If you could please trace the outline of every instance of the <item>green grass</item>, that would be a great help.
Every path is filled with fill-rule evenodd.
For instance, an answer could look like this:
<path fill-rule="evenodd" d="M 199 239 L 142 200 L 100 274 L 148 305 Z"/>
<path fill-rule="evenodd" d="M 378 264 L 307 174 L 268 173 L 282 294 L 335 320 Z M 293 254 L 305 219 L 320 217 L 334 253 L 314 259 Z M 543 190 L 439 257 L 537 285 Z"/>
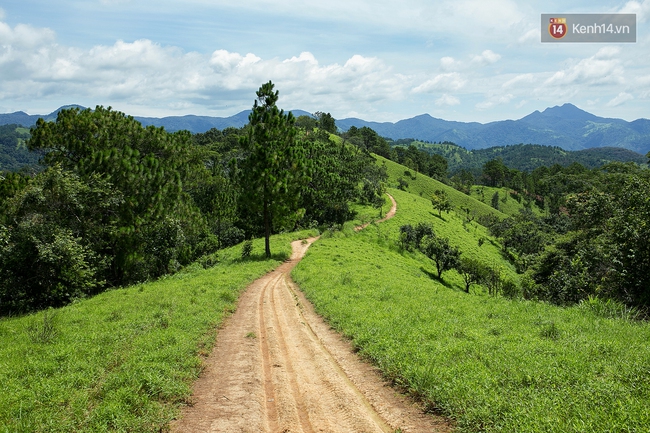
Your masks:
<path fill-rule="evenodd" d="M 489 205 L 484 203 L 457 190 L 450 186 L 409 169 L 399 164 L 377 155 L 374 155 L 377 159 L 379 165 L 385 164 L 389 178 L 388 182 L 391 187 L 397 187 L 399 178 L 404 179 L 408 184 L 406 191 L 427 199 L 437 190 L 442 190 L 446 192 L 453 206 L 457 211 L 461 212 L 463 208 L 470 210 L 470 214 L 477 218 L 483 215 L 493 215 L 500 219 L 507 218 L 506 214 L 496 210 Z M 410 177 L 404 172 L 410 173 Z"/>
<path fill-rule="evenodd" d="M 22 317 L 0 319 L 0 432 L 56 432 L 89 431 L 157 432 L 164 429 L 177 412 L 177 407 L 189 397 L 191 384 L 201 370 L 201 356 L 209 353 L 215 338 L 217 327 L 234 308 L 240 292 L 252 281 L 275 267 L 291 253 L 290 241 L 314 234 L 304 232 L 273 237 L 271 245 L 275 256 L 269 260 L 263 259 L 263 240 L 255 240 L 250 260 L 241 261 L 241 245 L 219 252 L 219 264 L 207 270 L 195 265 L 178 274 L 153 282 L 110 291 L 56 310 L 50 310 Z"/>
<path fill-rule="evenodd" d="M 520 203 L 510 195 L 510 189 L 506 188 L 500 188 L 484 186 L 472 186 L 470 192 L 471 197 L 490 206 L 492 198 L 495 192 L 499 192 L 499 211 L 507 215 L 514 215 L 519 214 L 521 210 L 525 208 L 523 201 Z M 543 215 L 544 213 L 538 206 L 531 204 L 530 208 L 535 215 Z"/>
<path fill-rule="evenodd" d="M 451 245 L 458 247 L 463 255 L 480 261 L 489 266 L 501 268 L 503 275 L 518 283 L 519 279 L 514 268 L 502 255 L 502 249 L 498 241 L 489 235 L 486 228 L 474 221 L 467 223 L 463 215 L 455 212 L 443 212 L 439 217 L 439 212 L 434 209 L 429 199 L 395 189 L 389 187 L 388 191 L 396 200 L 398 204 L 396 217 L 381 224 L 373 224 L 359 234 L 361 238 L 375 239 L 383 246 L 390 248 L 395 248 L 395 242 L 399 236 L 399 228 L 403 225 L 408 224 L 415 225 L 420 222 L 430 222 L 437 235 L 449 238 Z M 443 274 L 443 279 L 446 283 L 454 285 L 459 288 L 463 287 L 461 278 L 456 271 L 448 271 Z M 413 254 L 429 266 L 429 261 L 420 253 Z M 435 267 L 431 264 L 431 272 L 435 272 Z M 478 240 L 483 240 L 482 246 Z"/>
<path fill-rule="evenodd" d="M 379 226 L 372 226 L 360 233 L 323 238 L 314 244 L 292 274 L 319 312 L 335 328 L 351 339 L 361 354 L 380 367 L 384 374 L 425 402 L 431 410 L 452 417 L 461 432 L 646 432 L 650 422 L 650 327 L 647 323 L 602 318 L 591 308 L 561 308 L 541 303 L 462 293 L 454 272 L 443 273 L 443 283 L 431 277 L 433 266 L 419 254 L 400 253 L 392 242 L 399 225 L 418 219 L 425 206 L 419 204 L 420 197 L 393 190 L 398 203 L 397 217 Z M 453 224 L 453 216 L 442 213 L 449 222 L 433 223 L 438 230 L 456 231 L 457 243 L 472 234 Z M 498 260 L 498 252 L 467 247 L 463 254 L 486 254 L 487 260 Z"/>

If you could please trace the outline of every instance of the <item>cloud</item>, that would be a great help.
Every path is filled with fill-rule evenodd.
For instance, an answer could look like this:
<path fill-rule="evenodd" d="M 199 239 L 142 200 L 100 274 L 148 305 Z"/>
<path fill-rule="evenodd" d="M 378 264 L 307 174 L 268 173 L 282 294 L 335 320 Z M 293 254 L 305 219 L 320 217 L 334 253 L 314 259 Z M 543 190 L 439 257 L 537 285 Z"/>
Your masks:
<path fill-rule="evenodd" d="M 440 63 L 442 71 L 452 71 L 460 68 L 462 62 L 455 60 L 453 57 L 447 56 L 440 58 Z"/>
<path fill-rule="evenodd" d="M 485 65 L 489 65 L 497 62 L 501 57 L 500 55 L 490 50 L 485 50 L 479 55 L 473 57 L 472 62 L 478 64 Z"/>
<path fill-rule="evenodd" d="M 518 42 L 521 44 L 525 44 L 531 42 L 539 42 L 541 37 L 539 28 L 534 28 L 529 30 L 525 33 L 519 37 Z"/>
<path fill-rule="evenodd" d="M 555 72 L 551 77 L 546 80 L 545 84 L 549 86 L 563 86 L 580 84 L 589 85 L 624 84 L 624 70 L 620 62 L 616 57 L 620 50 L 618 47 L 603 47 L 596 54 L 588 58 L 583 59 L 571 66 L 563 70 Z"/>
<path fill-rule="evenodd" d="M 506 88 L 526 86 L 526 87 L 535 81 L 534 75 L 531 73 L 524 74 L 518 75 L 517 76 L 509 80 L 502 84 L 502 88 Z"/>
<path fill-rule="evenodd" d="M 459 105 L 461 101 L 457 98 L 453 96 L 446 94 L 444 94 L 439 98 L 435 101 L 435 105 L 440 106 L 450 106 Z"/>
<path fill-rule="evenodd" d="M 606 106 L 611 107 L 616 107 L 623 104 L 627 101 L 628 101 L 635 98 L 630 94 L 625 92 L 621 92 L 614 98 L 609 101 L 606 105 Z"/>
<path fill-rule="evenodd" d="M 280 92 L 282 106 L 299 107 L 304 109 L 351 110 L 373 110 L 374 104 L 405 99 L 411 79 L 394 72 L 380 58 L 352 55 L 343 64 L 333 63 L 321 65 L 312 53 L 304 52 L 283 60 L 276 58 L 264 59 L 252 53 L 242 54 L 221 49 L 216 50 L 209 55 L 184 51 L 177 47 L 164 47 L 145 38 L 131 42 L 119 40 L 112 45 L 99 45 L 87 50 L 62 46 L 56 43 L 56 35 L 50 30 L 21 25 L 12 27 L 0 22 L 0 68 L 3 72 L 3 79 L 0 83 L 0 98 L 19 100 L 64 100 L 91 105 L 119 105 L 140 106 L 147 109 L 153 106 L 162 109 L 213 113 L 225 107 L 250 108 L 256 90 L 265 82 L 272 80 Z"/>
<path fill-rule="evenodd" d="M 431 79 L 428 80 L 412 89 L 412 93 L 429 93 L 439 91 L 458 90 L 464 87 L 467 81 L 457 72 L 453 72 L 451 73 L 446 73 L 440 74 Z"/>
<path fill-rule="evenodd" d="M 504 95 L 497 95 L 492 97 L 485 101 L 476 104 L 475 107 L 480 110 L 485 110 L 490 109 L 498 105 L 508 104 L 514 98 L 514 94 L 506 94 Z"/>
<path fill-rule="evenodd" d="M 619 11 L 619 13 L 627 13 L 636 14 L 637 22 L 642 23 L 646 21 L 650 15 L 650 0 L 644 0 L 641 2 L 632 0 L 634 1 L 628 1 Z"/>

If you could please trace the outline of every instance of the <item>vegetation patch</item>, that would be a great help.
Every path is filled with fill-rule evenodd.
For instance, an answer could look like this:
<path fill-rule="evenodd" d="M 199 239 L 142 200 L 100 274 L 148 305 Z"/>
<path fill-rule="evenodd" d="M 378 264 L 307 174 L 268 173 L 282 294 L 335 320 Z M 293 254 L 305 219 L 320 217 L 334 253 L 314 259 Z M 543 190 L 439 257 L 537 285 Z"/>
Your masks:
<path fill-rule="evenodd" d="M 589 306 L 562 308 L 543 303 L 489 296 L 482 290 L 464 293 L 464 281 L 454 270 L 444 273 L 442 281 L 432 277 L 434 265 L 421 254 L 400 250 L 396 243 L 400 226 L 420 219 L 423 212 L 434 212 L 423 198 L 391 190 L 398 202 L 398 216 L 382 224 L 371 226 L 359 233 L 321 239 L 313 245 L 292 274 L 320 313 L 338 330 L 351 339 L 360 354 L 381 368 L 385 375 L 433 408 L 455 419 L 461 432 L 530 432 L 643 431 L 650 423 L 650 368 L 649 325 L 643 322 L 605 318 Z M 446 221 L 439 220 L 435 211 L 431 218 L 434 229 L 461 247 L 463 255 L 494 262 L 516 277 L 489 238 L 481 247 L 467 237 L 485 236 L 479 227 L 464 230 L 461 217 L 443 213 Z"/>
<path fill-rule="evenodd" d="M 27 316 L 0 319 L 0 381 L 2 388 L 0 395 L 0 432 L 17 432 L 123 431 L 136 432 L 156 432 L 164 430 L 177 413 L 178 405 L 186 402 L 190 395 L 192 381 L 196 379 L 201 369 L 201 357 L 209 354 L 215 338 L 217 328 L 225 316 L 234 310 L 240 292 L 252 281 L 275 267 L 290 255 L 290 241 L 314 235 L 313 231 L 273 237 L 275 253 L 272 259 L 264 259 L 264 240 L 253 240 L 251 253 L 247 258 L 241 259 L 241 245 L 220 251 L 217 263 L 207 269 L 197 264 L 175 275 L 153 282 L 107 291 L 90 299 L 79 301 L 59 309 L 50 309 Z"/>

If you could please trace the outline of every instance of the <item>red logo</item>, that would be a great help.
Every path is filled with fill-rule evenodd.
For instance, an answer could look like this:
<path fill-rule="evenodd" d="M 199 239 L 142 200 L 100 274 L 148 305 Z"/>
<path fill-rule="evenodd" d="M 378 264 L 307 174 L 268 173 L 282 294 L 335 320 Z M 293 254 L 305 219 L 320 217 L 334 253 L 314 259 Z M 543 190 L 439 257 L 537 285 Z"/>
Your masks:
<path fill-rule="evenodd" d="M 549 25 L 548 29 L 549 33 L 553 38 L 557 39 L 561 39 L 566 35 L 567 31 L 566 18 L 549 18 Z"/>

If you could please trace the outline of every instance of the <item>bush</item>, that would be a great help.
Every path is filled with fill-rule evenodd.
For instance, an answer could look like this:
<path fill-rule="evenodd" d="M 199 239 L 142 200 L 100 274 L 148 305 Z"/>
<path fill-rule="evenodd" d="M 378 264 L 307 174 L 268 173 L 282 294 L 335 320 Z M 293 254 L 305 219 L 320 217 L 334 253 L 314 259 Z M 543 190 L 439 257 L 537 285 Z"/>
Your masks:
<path fill-rule="evenodd" d="M 242 259 L 245 259 L 251 256 L 252 251 L 253 247 L 253 242 L 252 240 L 248 240 L 243 243 L 242 248 L 241 255 Z"/>

